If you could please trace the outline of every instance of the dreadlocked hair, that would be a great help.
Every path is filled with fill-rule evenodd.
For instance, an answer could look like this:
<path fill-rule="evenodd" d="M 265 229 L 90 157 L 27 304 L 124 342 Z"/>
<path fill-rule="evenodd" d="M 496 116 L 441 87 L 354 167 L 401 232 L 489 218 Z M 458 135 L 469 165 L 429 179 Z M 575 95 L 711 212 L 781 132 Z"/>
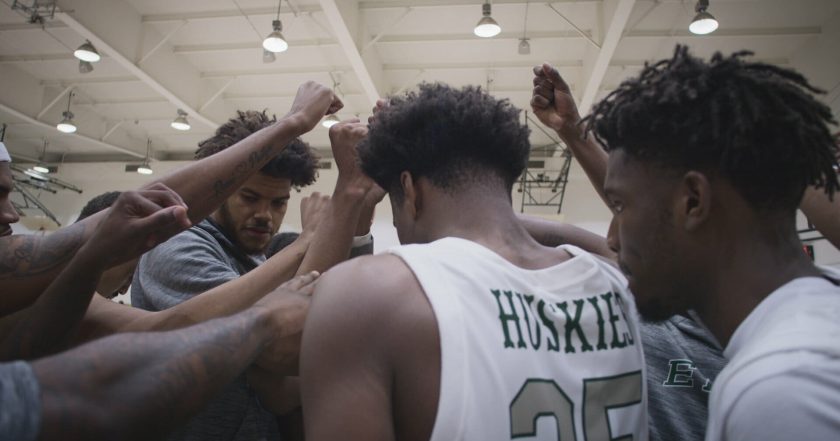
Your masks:
<path fill-rule="evenodd" d="M 259 172 L 275 178 L 289 178 L 293 187 L 300 187 L 310 185 L 316 180 L 317 174 L 318 156 L 310 146 L 299 138 L 295 138 L 275 157 L 268 162 Z M 217 153 L 237 143 L 263 128 L 273 125 L 277 120 L 276 116 L 269 117 L 266 110 L 261 112 L 250 110 L 245 111 L 237 111 L 237 115 L 218 128 L 212 137 L 200 142 L 194 159 L 201 159 Z"/>
<path fill-rule="evenodd" d="M 628 155 L 677 171 L 697 170 L 709 172 L 728 180 L 751 205 L 761 211 L 789 210 L 798 206 L 806 186 L 822 187 L 831 197 L 840 187 L 835 169 L 837 148 L 827 125 L 834 122 L 830 109 L 810 95 L 824 92 L 814 87 L 799 73 L 769 64 L 744 60 L 753 52 L 741 51 L 726 57 L 717 52 L 708 63 L 690 55 L 687 46 L 678 45 L 672 58 L 646 65 L 638 77 L 625 81 L 596 106 L 584 122 L 587 132 L 591 131 L 607 151 L 622 150 Z"/>

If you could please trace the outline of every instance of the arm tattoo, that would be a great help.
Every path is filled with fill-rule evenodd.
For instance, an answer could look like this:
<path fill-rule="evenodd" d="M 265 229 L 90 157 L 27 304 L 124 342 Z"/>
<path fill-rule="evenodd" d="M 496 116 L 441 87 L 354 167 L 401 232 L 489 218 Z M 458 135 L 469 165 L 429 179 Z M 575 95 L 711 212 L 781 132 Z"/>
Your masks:
<path fill-rule="evenodd" d="M 59 268 L 69 260 L 83 243 L 85 239 L 85 225 L 78 223 L 61 229 L 50 235 L 45 237 L 30 235 L 15 236 L 5 240 L 12 242 L 0 248 L 0 280 L 23 278 L 43 274 Z"/>
<path fill-rule="evenodd" d="M 275 142 L 271 142 L 258 151 L 250 153 L 247 159 L 237 164 L 231 174 L 226 178 L 218 179 L 213 185 L 214 194 L 216 198 L 226 197 L 226 191 L 233 185 L 241 180 L 256 168 L 264 163 L 269 157 L 278 154 L 275 151 L 277 146 Z"/>

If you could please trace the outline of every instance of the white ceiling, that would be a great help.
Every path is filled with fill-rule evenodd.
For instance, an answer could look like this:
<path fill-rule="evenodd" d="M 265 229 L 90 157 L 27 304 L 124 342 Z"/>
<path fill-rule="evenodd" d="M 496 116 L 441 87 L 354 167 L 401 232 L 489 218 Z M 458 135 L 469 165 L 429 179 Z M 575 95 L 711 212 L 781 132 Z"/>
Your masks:
<path fill-rule="evenodd" d="M 625 78 L 638 72 L 645 61 L 668 57 L 676 43 L 689 44 L 697 55 L 708 56 L 717 51 L 754 50 L 758 58 L 801 70 L 828 93 L 824 98 L 840 116 L 840 0 L 712 0 L 709 11 L 720 20 L 720 29 L 707 37 L 687 33 L 695 2 L 672 0 L 493 1 L 493 16 L 504 30 L 492 40 L 475 37 L 471 32 L 481 14 L 481 0 L 389 0 L 367 1 L 327 0 L 283 0 L 280 16 L 290 48 L 269 65 L 262 62 L 261 40 L 270 32 L 278 2 L 270 0 L 58 0 L 60 12 L 43 27 L 28 24 L 26 15 L 11 9 L 12 0 L 0 0 L 0 122 L 9 123 L 6 143 L 19 160 L 38 158 L 45 138 L 49 141 L 48 159 L 72 162 L 133 161 L 143 157 L 148 138 L 159 160 L 189 157 L 198 143 L 238 109 L 267 109 L 281 117 L 288 110 L 298 85 L 309 78 L 332 85 L 331 75 L 339 80 L 346 107 L 339 114 L 342 118 L 368 115 L 375 97 L 404 91 L 422 81 L 441 81 L 457 86 L 471 84 L 487 86 L 494 95 L 509 98 L 519 107 L 527 110 L 531 86 L 530 67 L 545 61 L 558 65 L 579 101 L 600 99 Z M 72 50 L 89 38 L 104 56 L 91 73 L 80 75 Z M 63 135 L 54 128 L 67 104 L 66 91 L 75 91 L 72 110 L 76 115 L 81 136 Z M 188 111 L 193 129 L 181 133 L 169 127 L 178 107 Z M 318 127 L 304 138 L 319 149 L 329 149 L 326 129 Z M 531 142 L 537 147 L 554 141 L 535 127 Z M 517 54 L 518 38 L 530 37 L 531 55 Z"/>

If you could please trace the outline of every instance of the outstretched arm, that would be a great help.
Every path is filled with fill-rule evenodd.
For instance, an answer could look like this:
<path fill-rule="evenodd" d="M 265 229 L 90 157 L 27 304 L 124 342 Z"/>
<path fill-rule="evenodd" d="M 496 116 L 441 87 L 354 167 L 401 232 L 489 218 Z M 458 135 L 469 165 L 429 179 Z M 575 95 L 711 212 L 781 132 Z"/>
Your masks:
<path fill-rule="evenodd" d="M 828 241 L 836 248 L 840 249 L 840 195 L 835 194 L 832 201 L 822 188 L 807 187 L 800 205 L 800 208 L 807 218 Z"/>
<path fill-rule="evenodd" d="M 172 189 L 181 196 L 187 205 L 189 218 L 193 223 L 203 219 L 213 211 L 239 186 L 273 157 L 277 155 L 291 140 L 316 126 L 324 114 L 335 112 L 343 105 L 328 88 L 313 82 L 307 82 L 301 86 L 289 113 L 275 124 L 252 135 L 228 149 L 179 169 L 157 181 Z M 0 315 L 4 315 L 27 306 L 35 300 L 58 274 L 83 243 L 89 239 L 98 224 L 107 213 L 102 212 L 63 228 L 47 236 L 18 235 L 0 238 L 0 281 L 4 289 L 0 297 Z"/>
<path fill-rule="evenodd" d="M 136 192 L 125 192 L 119 197 L 94 236 L 80 250 L 56 279 L 0 343 L 0 359 L 5 360 L 37 358 L 60 350 L 85 313 L 99 277 L 107 267 L 130 259 L 189 226 L 185 208 L 178 195 L 159 183 L 147 190 Z"/>
<path fill-rule="evenodd" d="M 40 384 L 42 405 L 41 440 L 76 439 L 102 440 L 119 439 L 157 439 L 198 411 L 222 388 L 249 365 L 261 351 L 274 349 L 288 333 L 298 332 L 302 326 L 316 274 L 308 274 L 294 279 L 281 287 L 282 292 L 272 298 L 272 302 L 263 302 L 241 313 L 177 331 L 163 333 L 125 334 L 102 339 L 73 350 L 34 362 L 33 369 Z"/>

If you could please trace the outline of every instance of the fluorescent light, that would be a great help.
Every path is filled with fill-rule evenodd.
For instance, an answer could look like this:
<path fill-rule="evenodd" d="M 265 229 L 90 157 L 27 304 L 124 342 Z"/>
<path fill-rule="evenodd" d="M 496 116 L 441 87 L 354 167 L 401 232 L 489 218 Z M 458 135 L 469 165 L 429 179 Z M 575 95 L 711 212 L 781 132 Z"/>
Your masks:
<path fill-rule="evenodd" d="M 322 122 L 322 126 L 329 129 L 331 127 L 336 124 L 340 122 L 340 121 L 337 116 L 333 114 L 325 118 Z"/>
<path fill-rule="evenodd" d="M 483 16 L 479 21 L 474 29 L 475 35 L 485 38 L 489 38 L 497 35 L 501 32 L 501 28 L 495 20 L 491 16 L 491 5 L 487 3 L 482 4 L 482 12 Z"/>
<path fill-rule="evenodd" d="M 273 20 L 272 24 L 273 30 L 263 41 L 262 45 L 265 50 L 275 53 L 285 52 L 288 48 L 288 44 L 282 34 L 282 24 L 280 20 Z"/>
<path fill-rule="evenodd" d="M 62 113 L 63 119 L 57 124 L 56 128 L 60 131 L 64 133 L 72 133 L 76 132 L 77 128 L 73 121 L 74 116 L 70 111 L 66 111 Z"/>
<path fill-rule="evenodd" d="M 170 123 L 171 127 L 177 130 L 183 131 L 190 130 L 191 126 L 187 119 L 187 113 L 180 109 L 177 110 L 178 116 Z"/>
<path fill-rule="evenodd" d="M 79 48 L 74 51 L 74 56 L 80 60 L 92 63 L 100 61 L 101 57 L 96 49 L 90 42 L 86 40 Z"/>

